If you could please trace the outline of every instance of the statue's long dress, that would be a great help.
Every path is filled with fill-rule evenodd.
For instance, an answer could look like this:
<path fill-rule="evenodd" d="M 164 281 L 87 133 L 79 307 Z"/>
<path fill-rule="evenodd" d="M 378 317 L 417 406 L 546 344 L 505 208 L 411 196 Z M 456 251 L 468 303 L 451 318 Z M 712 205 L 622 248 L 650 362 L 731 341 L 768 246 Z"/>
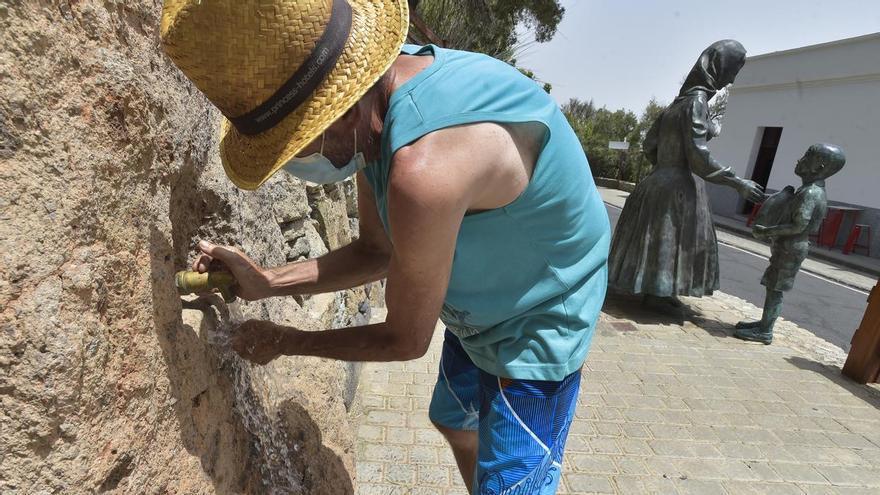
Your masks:
<path fill-rule="evenodd" d="M 645 152 L 655 165 L 651 173 L 639 183 L 627 200 L 616 227 L 609 260 L 609 287 L 618 293 L 647 294 L 664 297 L 681 295 L 690 296 L 710 295 L 719 288 L 719 275 L 717 241 L 703 179 L 731 175 L 730 169 L 722 167 L 710 156 L 706 143 L 709 137 L 708 104 L 709 96 L 706 91 L 698 89 L 686 93 L 675 100 L 655 122 L 645 139 Z"/>

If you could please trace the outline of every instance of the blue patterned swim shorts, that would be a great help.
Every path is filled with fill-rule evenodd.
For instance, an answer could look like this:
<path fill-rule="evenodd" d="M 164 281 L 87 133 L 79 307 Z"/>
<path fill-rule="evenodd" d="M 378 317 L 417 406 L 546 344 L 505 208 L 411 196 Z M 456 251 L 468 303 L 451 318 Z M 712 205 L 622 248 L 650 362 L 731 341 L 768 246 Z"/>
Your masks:
<path fill-rule="evenodd" d="M 438 380 L 435 386 L 428 416 L 433 422 L 451 429 L 477 431 L 479 439 L 478 459 L 473 492 L 480 495 L 554 495 L 560 480 L 564 447 L 570 425 L 574 416 L 580 382 L 580 371 L 574 372 L 560 381 L 518 380 L 495 377 L 477 368 L 466 354 L 457 337 L 447 330 L 442 353 Z"/>

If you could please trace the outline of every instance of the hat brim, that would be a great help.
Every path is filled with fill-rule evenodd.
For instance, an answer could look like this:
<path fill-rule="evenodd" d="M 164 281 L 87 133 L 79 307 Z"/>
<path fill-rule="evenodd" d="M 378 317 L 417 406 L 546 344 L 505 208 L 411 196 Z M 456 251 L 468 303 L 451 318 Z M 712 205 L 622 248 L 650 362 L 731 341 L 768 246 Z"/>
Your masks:
<path fill-rule="evenodd" d="M 408 7 L 406 0 L 348 0 L 354 12 L 349 39 L 335 66 L 306 102 L 272 128 L 256 135 L 243 135 L 224 117 L 221 123 L 220 156 L 226 174 L 235 185 L 246 190 L 255 190 L 346 112 L 367 92 L 392 65 L 405 41 L 409 24 Z"/>

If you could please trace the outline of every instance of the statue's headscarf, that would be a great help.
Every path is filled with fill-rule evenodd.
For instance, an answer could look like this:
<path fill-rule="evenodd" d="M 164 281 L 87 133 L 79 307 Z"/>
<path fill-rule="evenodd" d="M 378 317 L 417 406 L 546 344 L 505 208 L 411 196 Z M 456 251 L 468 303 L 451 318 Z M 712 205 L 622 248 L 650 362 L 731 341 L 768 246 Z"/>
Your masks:
<path fill-rule="evenodd" d="M 710 99 L 718 91 L 724 88 L 724 81 L 730 82 L 745 62 L 746 50 L 737 40 L 722 40 L 714 43 L 704 50 L 682 85 L 679 97 L 683 97 L 696 91 L 705 91 Z"/>

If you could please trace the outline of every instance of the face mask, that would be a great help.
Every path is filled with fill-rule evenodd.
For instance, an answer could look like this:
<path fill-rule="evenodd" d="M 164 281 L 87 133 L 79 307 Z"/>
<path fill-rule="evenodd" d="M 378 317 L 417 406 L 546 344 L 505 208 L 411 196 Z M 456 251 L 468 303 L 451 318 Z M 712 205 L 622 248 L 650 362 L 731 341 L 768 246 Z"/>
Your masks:
<path fill-rule="evenodd" d="M 355 152 L 352 158 L 344 167 L 338 168 L 327 158 L 323 155 L 324 135 L 322 134 L 321 150 L 306 157 L 292 157 L 282 168 L 288 173 L 303 180 L 318 184 L 330 184 L 344 180 L 367 166 L 366 161 L 362 152 L 357 152 L 357 133 L 355 128 L 354 134 L 355 142 Z"/>

